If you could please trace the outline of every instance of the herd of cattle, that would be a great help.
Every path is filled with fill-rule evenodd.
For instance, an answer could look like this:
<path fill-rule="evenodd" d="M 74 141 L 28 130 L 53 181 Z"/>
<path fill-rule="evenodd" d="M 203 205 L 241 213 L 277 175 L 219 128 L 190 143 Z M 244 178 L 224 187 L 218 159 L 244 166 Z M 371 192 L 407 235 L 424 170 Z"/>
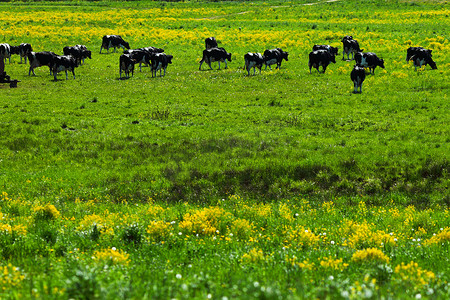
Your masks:
<path fill-rule="evenodd" d="M 14 47 L 3 42 L 0 46 L 0 57 L 11 60 L 11 55 L 16 54 L 20 55 L 21 60 L 29 61 L 29 75 L 34 74 L 34 69 L 43 66 L 48 66 L 56 81 L 58 72 L 65 71 L 67 80 L 69 70 L 75 76 L 74 69 L 84 63 L 85 58 L 91 58 L 91 52 L 83 44 L 64 48 L 61 56 L 49 51 L 34 52 L 30 44 L 24 43 Z M 152 77 L 156 76 L 158 70 L 165 75 L 167 66 L 172 63 L 173 56 L 165 53 L 163 48 L 149 47 L 130 50 L 130 45 L 120 35 L 105 35 L 102 39 L 100 54 L 104 48 L 108 53 L 110 48 L 114 48 L 114 53 L 118 47 L 124 50 L 119 59 L 119 74 L 122 79 L 122 71 L 128 79 L 134 72 L 135 64 L 139 64 L 140 71 L 143 64 L 151 67 Z M 343 47 L 343 61 L 346 54 L 349 61 L 350 55 L 356 63 L 350 75 L 354 85 L 354 93 L 362 92 L 362 85 L 366 75 L 366 67 L 372 75 L 377 66 L 384 68 L 384 60 L 379 58 L 374 52 L 363 52 L 358 43 L 352 36 L 346 36 L 342 39 Z M 280 68 L 282 60 L 288 61 L 288 53 L 279 48 L 265 50 L 263 54 L 250 52 L 244 55 L 245 67 L 249 75 L 252 68 L 254 76 L 257 68 L 261 71 L 262 66 L 269 67 L 276 64 L 276 68 Z M 321 65 L 324 73 L 329 63 L 337 63 L 335 58 L 338 54 L 338 48 L 327 45 L 314 45 L 312 50 L 309 54 L 309 60 L 308 64 L 310 73 L 312 68 L 316 68 L 318 72 Z M 231 63 L 231 54 L 222 47 L 218 47 L 215 37 L 205 38 L 205 48 L 199 67 L 199 71 L 205 61 L 212 70 L 211 62 L 218 62 L 219 68 L 222 61 L 227 69 L 227 61 Z M 431 50 L 420 47 L 409 47 L 407 51 L 406 61 L 412 60 L 416 70 L 424 65 L 429 65 L 433 69 L 437 69 L 436 64 L 432 58 Z"/>

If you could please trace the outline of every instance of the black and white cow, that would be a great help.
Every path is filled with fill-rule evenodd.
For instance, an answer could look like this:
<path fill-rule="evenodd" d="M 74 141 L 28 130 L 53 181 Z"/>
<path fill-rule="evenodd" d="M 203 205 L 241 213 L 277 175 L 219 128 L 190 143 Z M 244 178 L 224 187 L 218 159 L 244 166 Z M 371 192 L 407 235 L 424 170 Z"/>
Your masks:
<path fill-rule="evenodd" d="M 363 67 L 368 67 L 371 74 L 374 74 L 374 69 L 378 66 L 384 69 L 385 68 L 384 64 L 384 60 L 379 58 L 378 57 L 375 53 L 370 52 L 362 53 L 364 52 L 359 52 L 355 54 L 355 58 L 356 64 L 358 64 Z"/>
<path fill-rule="evenodd" d="M 317 50 L 309 53 L 309 60 L 308 67 L 309 65 L 310 75 L 312 67 L 316 68 L 319 73 L 319 68 L 321 65 L 323 69 L 323 73 L 325 73 L 327 67 L 332 61 L 332 63 L 336 63 L 335 56 L 331 54 L 326 50 Z"/>
<path fill-rule="evenodd" d="M 417 71 L 417 67 L 421 68 L 424 65 L 429 65 L 433 69 L 437 69 L 437 65 L 436 64 L 433 60 L 430 51 L 426 49 L 420 49 L 416 51 L 416 52 L 410 59 L 412 60 L 415 68 L 415 71 Z"/>
<path fill-rule="evenodd" d="M 67 46 L 63 48 L 63 51 L 64 55 L 70 55 L 76 59 L 77 65 L 81 65 L 83 61 L 87 58 L 91 59 L 91 51 L 87 50 L 87 47 L 83 45 L 77 45 L 73 46 Z"/>
<path fill-rule="evenodd" d="M 173 56 L 162 52 L 163 53 L 156 53 L 152 55 L 151 60 L 151 67 L 152 77 L 156 77 L 156 73 L 159 69 L 160 73 L 160 77 L 161 75 L 162 70 L 164 70 L 164 77 L 166 73 L 166 69 L 168 65 L 168 64 L 172 64 L 172 62 Z"/>
<path fill-rule="evenodd" d="M 428 53 L 431 58 L 432 56 L 432 50 L 426 49 L 422 47 L 409 47 L 407 50 L 406 60 L 407 62 L 410 61 L 412 56 L 422 51 L 423 50 Z"/>
<path fill-rule="evenodd" d="M 6 43 L 2 43 L 1 45 L 0 43 L 0 57 L 4 57 L 2 58 L 6 61 L 8 58 L 10 63 L 11 61 L 11 47 L 10 45 Z"/>
<path fill-rule="evenodd" d="M 129 75 L 130 71 L 133 77 L 134 73 L 134 66 L 136 62 L 132 57 L 131 54 L 122 54 L 119 59 L 119 66 L 120 78 L 122 78 L 121 73 L 122 75 L 122 71 L 124 71 L 126 79 L 127 78 L 131 77 Z"/>
<path fill-rule="evenodd" d="M 287 61 L 288 61 L 288 55 L 289 53 L 284 51 L 280 48 L 274 48 L 276 49 L 265 50 L 263 55 L 264 59 L 265 68 L 266 70 L 268 65 L 271 70 L 271 65 L 273 64 L 277 64 L 276 70 L 277 69 L 281 68 L 281 63 L 283 59 Z"/>
<path fill-rule="evenodd" d="M 151 47 L 147 47 L 129 50 L 125 50 L 123 54 L 130 54 L 131 56 L 135 61 L 135 63 L 139 63 L 139 68 L 141 72 L 142 70 L 142 64 L 147 65 L 148 65 L 150 61 L 152 56 L 157 53 L 161 53 L 164 52 L 164 49 L 160 48 L 153 47 L 149 46 Z"/>
<path fill-rule="evenodd" d="M 45 51 L 41 52 L 31 52 L 28 54 L 28 58 L 30 66 L 29 71 L 29 75 L 31 75 L 31 72 L 35 75 L 34 69 L 38 67 L 44 66 L 48 66 L 50 70 L 50 75 L 52 72 L 54 59 L 58 56 L 53 52 Z"/>
<path fill-rule="evenodd" d="M 355 40 L 354 40 L 352 36 L 346 36 L 342 39 L 343 47 L 343 56 L 342 60 L 346 60 L 345 59 L 344 55 L 347 54 L 347 59 L 349 59 L 350 52 L 352 55 L 352 61 L 354 58 L 354 54 L 358 52 L 363 52 L 363 49 L 360 49 L 359 43 Z"/>
<path fill-rule="evenodd" d="M 216 41 L 215 37 L 209 37 L 205 39 L 205 49 L 208 49 L 218 47 L 217 41 Z"/>
<path fill-rule="evenodd" d="M 201 65 L 202 67 L 203 62 L 205 62 L 209 65 L 210 69 L 212 69 L 211 64 L 212 62 L 216 62 L 216 60 L 219 64 L 219 70 L 220 68 L 220 62 L 225 62 L 225 70 L 227 67 L 227 61 L 231 61 L 231 53 L 228 53 L 225 49 L 221 47 L 220 48 L 214 47 L 216 48 L 205 49 L 203 52 L 203 56 L 200 62 L 199 70 L 201 70 Z"/>
<path fill-rule="evenodd" d="M 22 60 L 24 57 L 24 62 L 27 63 L 27 60 L 28 54 L 32 52 L 33 50 L 31 44 L 27 43 L 22 43 L 18 46 L 18 53 L 16 54 L 19 54 L 21 61 L 22 64 Z"/>
<path fill-rule="evenodd" d="M 326 50 L 331 54 L 336 56 L 337 54 L 338 56 L 338 49 L 337 47 L 333 47 L 329 45 L 314 45 L 312 50 L 314 51 L 321 50 Z"/>
<path fill-rule="evenodd" d="M 354 84 L 354 89 L 353 93 L 357 93 L 358 92 L 357 90 L 359 87 L 359 93 L 362 93 L 362 84 L 365 79 L 365 68 L 358 64 L 356 64 L 351 72 L 350 77 Z"/>
<path fill-rule="evenodd" d="M 68 71 L 71 71 L 73 75 L 74 80 L 75 78 L 75 74 L 74 70 L 78 65 L 76 60 L 77 59 L 70 55 L 65 55 L 61 56 L 57 55 L 53 60 L 52 67 L 53 74 L 54 76 L 54 80 L 57 81 L 57 73 L 63 71 L 65 71 L 66 77 L 66 81 L 68 78 Z"/>
<path fill-rule="evenodd" d="M 116 48 L 120 47 L 123 49 L 130 49 L 129 43 L 123 40 L 123 38 L 119 35 L 104 35 L 102 39 L 102 43 L 100 51 L 100 54 L 103 48 L 105 48 L 109 53 L 109 48 L 114 48 L 114 52 L 116 52 Z"/>
<path fill-rule="evenodd" d="M 248 53 L 244 55 L 245 65 L 244 69 L 245 68 L 248 72 L 248 75 L 250 75 L 250 71 L 252 67 L 254 70 L 254 76 L 257 68 L 259 69 L 260 75 L 262 66 L 264 63 L 264 58 L 262 54 L 260 53 L 254 53 L 248 52 Z"/>

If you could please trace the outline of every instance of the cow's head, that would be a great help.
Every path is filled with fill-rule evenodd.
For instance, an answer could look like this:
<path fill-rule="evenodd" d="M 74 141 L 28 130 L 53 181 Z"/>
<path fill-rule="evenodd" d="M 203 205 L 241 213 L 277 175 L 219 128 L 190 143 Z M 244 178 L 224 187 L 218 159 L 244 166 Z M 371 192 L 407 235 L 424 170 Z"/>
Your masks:
<path fill-rule="evenodd" d="M 85 52 L 87 57 L 90 59 L 91 59 L 91 51 L 90 50 L 86 50 Z"/>
<path fill-rule="evenodd" d="M 230 63 L 232 61 L 231 56 L 233 55 L 230 53 L 226 53 L 226 58 Z"/>
<path fill-rule="evenodd" d="M 431 58 L 430 56 L 428 63 L 432 69 L 437 69 L 437 65 L 436 64 Z"/>
<path fill-rule="evenodd" d="M 171 55 L 167 55 L 167 61 L 169 64 L 173 64 L 172 63 L 173 56 Z"/>
<path fill-rule="evenodd" d="M 382 68 L 384 69 L 385 68 L 384 63 L 384 59 L 379 59 L 378 65 Z"/>
<path fill-rule="evenodd" d="M 338 48 L 336 47 L 331 47 L 331 53 L 335 55 L 338 55 Z"/>
<path fill-rule="evenodd" d="M 124 42 L 124 46 L 126 49 L 130 49 L 130 46 L 128 42 Z"/>
<path fill-rule="evenodd" d="M 336 63 L 335 56 L 336 55 L 330 54 L 330 62 L 335 63 Z"/>
<path fill-rule="evenodd" d="M 354 38 L 351 36 L 347 36 L 349 35 L 345 36 L 342 38 L 342 42 L 346 41 L 347 40 L 351 40 Z"/>
<path fill-rule="evenodd" d="M 282 59 L 286 59 L 284 60 L 288 61 L 288 57 L 289 53 L 287 52 L 282 52 L 281 51 Z"/>

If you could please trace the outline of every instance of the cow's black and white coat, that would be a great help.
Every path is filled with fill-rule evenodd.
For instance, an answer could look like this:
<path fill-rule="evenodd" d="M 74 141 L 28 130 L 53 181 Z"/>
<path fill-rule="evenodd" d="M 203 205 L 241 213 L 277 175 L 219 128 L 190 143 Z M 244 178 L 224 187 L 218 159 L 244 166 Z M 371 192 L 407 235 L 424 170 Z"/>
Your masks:
<path fill-rule="evenodd" d="M 151 47 L 147 47 L 129 50 L 125 50 L 123 54 L 130 54 L 131 56 L 135 61 L 135 63 L 139 63 L 139 68 L 141 72 L 142 70 L 142 64 L 147 65 L 151 64 L 150 63 L 151 57 L 155 54 L 164 52 L 164 49 L 160 48 L 153 47 L 149 46 Z"/>
<path fill-rule="evenodd" d="M 114 52 L 116 52 L 116 48 L 120 47 L 121 48 L 125 50 L 126 49 L 130 49 L 130 47 L 129 43 L 124 40 L 120 35 L 104 35 L 102 39 L 102 43 L 100 51 L 101 54 L 102 49 L 106 49 L 108 53 L 109 52 L 109 48 L 114 48 Z"/>
<path fill-rule="evenodd" d="M 416 71 L 417 71 L 418 66 L 420 68 L 425 65 L 429 65 L 433 69 L 437 69 L 437 65 L 436 64 L 433 60 L 431 54 L 431 50 L 423 49 L 417 49 L 417 51 L 412 55 L 410 59 L 412 60 Z"/>
<path fill-rule="evenodd" d="M 327 66 L 331 63 L 336 63 L 335 58 L 335 56 L 331 54 L 328 50 L 317 50 L 309 53 L 309 60 L 308 64 L 310 73 L 311 75 L 311 70 L 313 67 L 317 69 L 318 73 L 319 71 L 320 73 L 319 68 L 321 65 L 323 69 L 323 73 L 325 73 Z"/>
<path fill-rule="evenodd" d="M 426 49 L 422 47 L 409 47 L 407 50 L 406 60 L 407 62 L 410 61 L 412 56 L 421 52 L 425 51 L 431 58 L 432 56 L 432 50 Z"/>
<path fill-rule="evenodd" d="M 356 64 L 360 65 L 360 66 L 369 68 L 369 72 L 374 75 L 374 71 L 377 66 L 378 66 L 384 69 L 385 68 L 384 64 L 384 60 L 379 58 L 376 54 L 372 52 L 368 52 L 364 53 L 363 52 L 359 52 L 355 54 L 355 58 Z"/>
<path fill-rule="evenodd" d="M 74 70 L 78 65 L 76 60 L 77 59 L 70 55 L 65 55 L 61 56 L 57 55 L 57 56 L 53 58 L 52 69 L 54 77 L 54 80 L 57 81 L 57 73 L 62 72 L 60 71 L 65 71 L 66 77 L 66 81 L 68 78 L 68 71 L 71 71 L 73 75 L 74 80 L 75 78 L 75 74 Z"/>
<path fill-rule="evenodd" d="M 168 64 L 172 64 L 172 62 L 173 56 L 162 52 L 163 53 L 155 53 L 151 58 L 151 67 L 152 77 L 156 77 L 156 73 L 159 69 L 160 73 L 160 77 L 161 75 L 162 70 L 164 70 L 164 77 L 165 75 Z"/>
<path fill-rule="evenodd" d="M 329 45 L 314 45 L 312 50 L 314 51 L 321 50 L 326 50 L 331 54 L 335 56 L 339 55 L 338 54 L 338 49 L 337 47 L 333 47 Z"/>
<path fill-rule="evenodd" d="M 287 61 L 288 61 L 288 57 L 289 53 L 284 51 L 280 48 L 277 48 L 273 49 L 269 49 L 265 50 L 263 55 L 264 59 L 265 68 L 266 70 L 268 65 L 270 70 L 271 69 L 271 65 L 275 64 L 277 65 L 276 69 L 278 69 L 281 67 L 281 63 L 283 59 Z"/>
<path fill-rule="evenodd" d="M 213 48 L 218 47 L 217 41 L 216 41 L 215 37 L 209 37 L 205 39 L 205 49 L 209 49 Z"/>
<path fill-rule="evenodd" d="M 363 52 L 363 49 L 360 48 L 359 43 L 355 40 L 354 40 L 352 36 L 346 36 L 342 39 L 343 47 L 343 56 L 342 60 L 345 60 L 345 54 L 347 54 L 347 59 L 349 59 L 349 56 L 351 53 L 352 57 L 352 61 L 354 58 L 354 54 L 358 52 Z"/>
<path fill-rule="evenodd" d="M 1 45 L 0 43 L 0 57 L 4 57 L 2 58 L 6 61 L 8 58 L 10 63 L 11 61 L 11 47 L 10 45 L 6 43 L 2 43 Z"/>
<path fill-rule="evenodd" d="M 91 59 L 91 51 L 87 50 L 87 47 L 84 45 L 77 45 L 73 46 L 68 46 L 63 48 L 63 51 L 64 55 L 70 55 L 74 57 L 77 63 L 77 65 L 80 65 L 85 62 L 83 61 L 87 58 Z"/>
<path fill-rule="evenodd" d="M 354 88 L 353 93 L 358 93 L 358 87 L 359 89 L 359 93 L 362 93 L 362 85 L 366 75 L 365 74 L 365 68 L 358 64 L 356 64 L 351 72 L 350 77 L 354 84 Z"/>
<path fill-rule="evenodd" d="M 44 51 L 42 52 L 30 52 L 28 55 L 28 60 L 30 65 L 29 70 L 29 74 L 30 76 L 32 72 L 34 76 L 35 74 L 34 69 L 38 67 L 44 66 L 48 66 L 50 70 L 50 75 L 52 72 L 54 59 L 58 56 L 53 52 L 48 51 Z"/>
<path fill-rule="evenodd" d="M 126 79 L 127 78 L 131 77 L 129 75 L 131 71 L 131 73 L 132 77 L 134 73 L 134 69 L 136 61 L 133 59 L 131 54 L 122 54 L 119 59 L 119 70 L 120 78 L 122 78 L 122 70 L 125 74 Z"/>
<path fill-rule="evenodd" d="M 33 51 L 31 44 L 27 43 L 21 43 L 18 47 L 17 45 L 17 50 L 21 60 L 21 64 L 22 63 L 22 59 L 24 59 L 24 63 L 27 63 L 27 58 L 29 54 Z"/>
<path fill-rule="evenodd" d="M 219 70 L 220 68 L 220 63 L 223 62 L 225 63 L 225 70 L 227 67 L 227 61 L 231 61 L 231 53 L 228 53 L 225 49 L 221 47 L 220 48 L 214 47 L 216 48 L 205 49 L 203 52 L 203 56 L 200 62 L 199 70 L 201 70 L 201 67 L 204 61 L 205 62 L 209 65 L 210 69 L 212 69 L 211 63 L 214 62 L 218 62 L 219 64 Z"/>
<path fill-rule="evenodd" d="M 248 53 L 244 55 L 245 65 L 244 69 L 245 68 L 247 71 L 249 76 L 250 75 L 250 71 L 252 67 L 254 70 L 254 74 L 255 76 L 256 68 L 258 68 L 260 73 L 261 73 L 261 69 L 263 64 L 264 64 L 264 58 L 262 54 L 260 53 L 254 53 L 248 52 Z"/>

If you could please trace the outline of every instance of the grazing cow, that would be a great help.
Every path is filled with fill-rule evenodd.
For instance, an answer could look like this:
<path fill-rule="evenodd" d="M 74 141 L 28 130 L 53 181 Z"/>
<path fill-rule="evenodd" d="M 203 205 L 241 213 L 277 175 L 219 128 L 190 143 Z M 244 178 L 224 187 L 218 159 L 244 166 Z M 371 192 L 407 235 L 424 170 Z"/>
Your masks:
<path fill-rule="evenodd" d="M 22 58 L 24 58 L 24 62 L 27 63 L 27 60 L 28 54 L 32 52 L 33 50 L 31 44 L 27 43 L 21 43 L 18 47 L 17 45 L 18 51 L 17 55 L 18 53 L 20 56 L 21 62 L 22 64 Z"/>
<path fill-rule="evenodd" d="M 200 62 L 199 70 L 201 70 L 201 65 L 202 67 L 203 62 L 205 62 L 209 65 L 210 69 L 212 69 L 211 64 L 212 62 L 216 62 L 216 60 L 219 64 L 219 71 L 220 69 L 220 62 L 225 62 L 225 70 L 227 67 L 227 60 L 231 62 L 231 53 L 225 52 L 227 51 L 223 48 L 219 48 L 215 47 L 216 48 L 205 49 L 203 52 L 203 56 Z"/>
<path fill-rule="evenodd" d="M 205 48 L 208 49 L 218 47 L 217 41 L 216 41 L 215 37 L 210 37 L 205 39 Z"/>
<path fill-rule="evenodd" d="M 407 62 L 412 59 L 411 58 L 412 56 L 423 50 L 428 53 L 431 58 L 432 56 L 432 50 L 426 49 L 422 47 L 410 47 L 407 49 L 407 53 L 406 60 Z"/>
<path fill-rule="evenodd" d="M 77 62 L 77 66 L 82 64 L 82 62 L 84 63 L 85 58 L 87 58 L 91 59 L 91 51 L 87 50 L 87 47 L 83 45 L 77 45 L 73 46 L 67 46 L 63 48 L 63 51 L 64 55 L 70 55 L 75 58 L 76 62 Z"/>
<path fill-rule="evenodd" d="M 287 61 L 288 61 L 288 55 L 289 53 L 284 51 L 280 48 L 274 48 L 276 49 L 265 50 L 263 56 L 264 54 L 264 60 L 265 68 L 266 70 L 268 65 L 271 71 L 271 65 L 273 64 L 277 64 L 276 70 L 277 69 L 281 68 L 281 63 L 283 59 Z"/>
<path fill-rule="evenodd" d="M 384 69 L 385 68 L 384 64 L 384 60 L 379 58 L 378 57 L 375 53 L 370 52 L 362 53 L 364 52 L 359 52 L 355 54 L 355 58 L 356 64 L 358 64 L 363 67 L 368 67 L 369 69 L 369 73 L 374 74 L 374 71 L 377 66 L 379 66 Z"/>
<path fill-rule="evenodd" d="M 309 60 L 308 67 L 309 65 L 310 75 L 312 67 L 316 68 L 319 73 L 319 66 L 322 66 L 323 70 L 323 73 L 325 73 L 327 67 L 332 61 L 332 63 L 336 63 L 335 56 L 331 54 L 326 50 L 318 50 L 310 52 L 309 56 Z"/>
<path fill-rule="evenodd" d="M 314 45 L 312 50 L 314 51 L 321 50 L 326 50 L 331 54 L 336 56 L 337 54 L 338 56 L 338 49 L 337 47 L 333 47 L 329 45 Z"/>
<path fill-rule="evenodd" d="M 142 70 L 142 64 L 147 65 L 148 65 L 151 58 L 154 54 L 164 52 L 164 49 L 153 47 L 149 46 L 151 47 L 147 47 L 130 50 L 126 50 L 125 49 L 124 54 L 130 54 L 131 56 L 135 61 L 135 63 L 139 63 L 139 68 L 141 72 Z"/>
<path fill-rule="evenodd" d="M 30 65 L 29 71 L 29 75 L 31 75 L 31 72 L 35 75 L 34 69 L 38 67 L 45 66 L 43 65 L 48 66 L 50 70 L 50 75 L 52 72 L 54 58 L 58 56 L 53 52 L 45 51 L 41 52 L 31 52 L 28 54 L 28 58 Z"/>
<path fill-rule="evenodd" d="M 359 44 L 356 40 L 354 40 L 352 36 L 346 36 L 342 39 L 343 47 L 343 56 L 342 60 L 345 60 L 344 55 L 347 54 L 347 59 L 349 59 L 350 52 L 352 55 L 352 61 L 354 58 L 354 54 L 358 52 L 363 52 L 363 49 L 360 49 Z"/>
<path fill-rule="evenodd" d="M 5 62 L 8 58 L 10 63 L 11 61 L 11 47 L 10 45 L 6 43 L 2 43 L 1 45 L 0 43 L 0 56 L 4 58 Z"/>
<path fill-rule="evenodd" d="M 119 67 L 120 77 L 121 78 L 122 71 L 124 71 L 126 79 L 130 77 L 129 74 L 131 70 L 132 77 L 134 74 L 134 66 L 136 62 L 135 61 L 132 57 L 131 54 L 122 54 L 119 59 L 120 63 Z"/>
<path fill-rule="evenodd" d="M 77 59 L 70 55 L 64 55 L 62 56 L 58 56 L 54 57 L 52 67 L 53 74 L 54 76 L 54 80 L 57 81 L 57 77 L 56 77 L 58 72 L 65 71 L 66 77 L 66 81 L 68 78 L 68 71 L 71 71 L 75 80 L 75 75 L 74 70 L 78 65 L 76 60 Z"/>
<path fill-rule="evenodd" d="M 254 70 L 254 74 L 255 76 L 256 68 L 258 68 L 261 74 L 261 70 L 263 63 L 264 65 L 264 58 L 262 54 L 260 53 L 252 53 L 250 52 L 244 55 L 245 64 L 245 66 L 244 68 L 248 71 L 248 75 L 250 75 L 250 71 L 252 67 Z"/>
<path fill-rule="evenodd" d="M 417 67 L 421 68 L 424 65 L 429 65 L 433 69 L 437 69 L 436 63 L 432 60 L 431 53 L 426 49 L 419 49 L 410 59 L 412 60 L 415 67 L 415 71 L 417 71 Z"/>
<path fill-rule="evenodd" d="M 365 71 L 364 67 L 358 64 L 356 64 L 351 72 L 350 77 L 354 84 L 354 89 L 353 93 L 357 93 L 358 92 L 357 90 L 359 86 L 359 93 L 362 93 L 362 84 L 365 79 Z"/>
<path fill-rule="evenodd" d="M 102 43 L 100 51 L 100 54 L 103 48 L 105 48 L 109 53 L 109 48 L 114 48 L 114 52 L 116 52 L 116 48 L 119 47 L 123 49 L 130 49 L 129 43 L 123 40 L 123 38 L 119 35 L 104 35 L 102 39 Z"/>
<path fill-rule="evenodd" d="M 164 77 L 166 73 L 166 69 L 168 65 L 168 64 L 172 64 L 173 55 L 168 55 L 165 53 L 156 53 L 152 55 L 151 60 L 151 67 L 152 77 L 156 77 L 156 73 L 159 69 L 160 71 L 160 76 L 162 76 L 161 73 L 163 69 L 164 71 Z"/>

